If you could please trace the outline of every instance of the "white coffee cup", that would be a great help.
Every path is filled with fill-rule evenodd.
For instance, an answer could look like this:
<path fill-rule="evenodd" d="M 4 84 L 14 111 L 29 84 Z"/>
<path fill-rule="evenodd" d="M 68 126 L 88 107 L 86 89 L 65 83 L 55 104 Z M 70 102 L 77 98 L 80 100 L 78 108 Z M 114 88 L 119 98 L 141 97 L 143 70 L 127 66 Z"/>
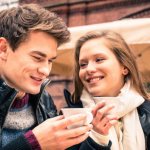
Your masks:
<path fill-rule="evenodd" d="M 117 114 L 117 112 L 118 112 L 122 109 L 123 105 L 122 101 L 121 100 L 120 101 L 121 97 L 93 97 L 93 99 L 95 103 L 96 104 L 103 101 L 105 102 L 105 105 L 109 106 L 110 106 L 110 105 L 115 107 L 111 109 L 113 110 L 111 110 L 110 113 Z"/>
<path fill-rule="evenodd" d="M 61 110 L 65 118 L 69 117 L 73 115 L 85 114 L 86 115 L 86 119 L 85 120 L 74 123 L 74 124 L 67 127 L 69 129 L 80 127 L 84 125 L 87 125 L 91 123 L 93 119 L 93 116 L 91 112 L 91 109 L 87 108 L 62 108 Z"/>

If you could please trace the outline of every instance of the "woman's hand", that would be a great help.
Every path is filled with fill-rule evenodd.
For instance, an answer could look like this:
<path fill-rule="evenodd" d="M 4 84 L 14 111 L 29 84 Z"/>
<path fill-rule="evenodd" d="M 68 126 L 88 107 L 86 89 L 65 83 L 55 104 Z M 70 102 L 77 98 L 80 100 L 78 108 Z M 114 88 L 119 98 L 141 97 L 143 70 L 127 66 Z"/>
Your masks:
<path fill-rule="evenodd" d="M 106 107 L 105 102 L 99 102 L 101 103 L 97 103 L 97 104 L 93 109 L 92 111 L 93 115 L 93 119 L 94 118 L 92 122 L 93 126 L 93 130 L 98 133 L 104 135 L 108 135 L 109 131 L 109 129 L 117 123 L 117 118 L 114 114 L 110 114 L 110 112 L 114 107 L 113 105 L 107 106 Z"/>

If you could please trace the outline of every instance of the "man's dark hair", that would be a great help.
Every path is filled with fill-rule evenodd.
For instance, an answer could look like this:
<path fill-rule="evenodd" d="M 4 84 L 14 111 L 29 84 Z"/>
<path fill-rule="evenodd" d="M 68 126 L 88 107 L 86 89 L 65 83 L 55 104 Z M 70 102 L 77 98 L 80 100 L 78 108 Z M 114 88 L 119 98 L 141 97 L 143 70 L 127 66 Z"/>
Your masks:
<path fill-rule="evenodd" d="M 15 7 L 8 9 L 0 11 L 0 37 L 2 37 L 6 38 L 6 39 L 10 45 L 13 51 L 19 46 L 19 44 L 26 40 L 28 36 L 31 31 L 42 31 L 52 36 L 57 40 L 59 46 L 69 40 L 70 33 L 68 30 L 66 25 L 63 20 L 54 13 L 49 11 L 42 7 L 36 4 L 27 4 L 21 6 Z"/>

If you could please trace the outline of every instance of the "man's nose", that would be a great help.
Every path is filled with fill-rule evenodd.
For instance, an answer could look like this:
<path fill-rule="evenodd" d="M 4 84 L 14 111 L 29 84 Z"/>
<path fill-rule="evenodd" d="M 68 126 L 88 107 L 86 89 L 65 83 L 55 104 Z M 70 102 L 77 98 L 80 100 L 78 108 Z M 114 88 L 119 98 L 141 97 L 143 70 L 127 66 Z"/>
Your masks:
<path fill-rule="evenodd" d="M 52 64 L 45 64 L 41 65 L 38 69 L 38 72 L 46 76 L 46 77 L 49 76 L 50 72 L 51 72 Z"/>

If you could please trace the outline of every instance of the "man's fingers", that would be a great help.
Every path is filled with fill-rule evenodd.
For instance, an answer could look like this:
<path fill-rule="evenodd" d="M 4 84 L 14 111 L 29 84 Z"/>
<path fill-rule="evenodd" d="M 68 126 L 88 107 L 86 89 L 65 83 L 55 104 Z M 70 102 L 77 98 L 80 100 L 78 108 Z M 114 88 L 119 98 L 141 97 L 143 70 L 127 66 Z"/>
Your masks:
<path fill-rule="evenodd" d="M 69 126 L 81 121 L 85 121 L 86 117 L 86 115 L 84 114 L 76 114 L 78 115 L 73 115 L 69 117 L 63 119 L 59 118 L 55 118 L 57 119 L 53 121 L 55 121 L 55 124 L 52 125 L 53 130 L 56 130 L 65 129 Z M 51 120 L 50 121 L 51 123 Z"/>
<path fill-rule="evenodd" d="M 64 142 L 63 142 L 66 147 L 71 147 L 72 146 L 80 143 L 87 139 L 89 135 L 89 132 L 85 132 L 87 133 L 81 135 L 77 137 L 71 138 L 68 140 Z"/>
<path fill-rule="evenodd" d="M 49 120 L 49 124 L 51 122 L 52 123 L 59 120 L 61 120 L 65 117 L 62 115 L 52 118 L 47 119 L 48 122 Z"/>
<path fill-rule="evenodd" d="M 60 132 L 62 133 L 59 133 L 60 136 L 68 138 L 72 138 L 80 136 L 86 133 L 87 132 L 89 132 L 93 127 L 94 126 L 90 124 L 88 125 L 79 127 L 71 129 L 69 129 L 65 130 L 65 129 Z"/>

